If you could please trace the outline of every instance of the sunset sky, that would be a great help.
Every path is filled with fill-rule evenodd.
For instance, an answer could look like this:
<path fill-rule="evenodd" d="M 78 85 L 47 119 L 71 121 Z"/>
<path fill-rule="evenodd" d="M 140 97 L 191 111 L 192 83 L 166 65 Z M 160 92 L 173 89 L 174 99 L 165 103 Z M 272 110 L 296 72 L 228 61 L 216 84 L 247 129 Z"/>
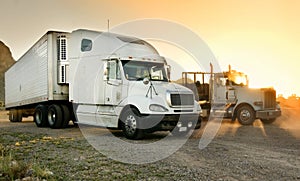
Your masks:
<path fill-rule="evenodd" d="M 13 56 L 16 60 L 23 54 L 48 30 L 55 30 L 70 31 L 81 28 L 103 31 L 107 31 L 107 19 L 110 19 L 110 27 L 136 19 L 153 18 L 169 20 L 185 26 L 197 34 L 205 41 L 212 51 L 223 69 L 227 70 L 229 64 L 235 69 L 247 73 L 250 80 L 250 87 L 261 87 L 272 86 L 276 89 L 278 94 L 283 94 L 287 97 L 292 94 L 300 95 L 300 7 L 300 1 L 296 0 L 193 0 L 186 1 L 182 0 L 147 0 L 143 1 L 137 0 L 87 0 L 83 1 L 75 0 L 0 0 L 0 40 L 10 47 Z M 176 52 L 173 56 L 165 45 L 157 48 L 162 52 L 169 53 L 161 55 L 168 57 L 176 57 Z"/>

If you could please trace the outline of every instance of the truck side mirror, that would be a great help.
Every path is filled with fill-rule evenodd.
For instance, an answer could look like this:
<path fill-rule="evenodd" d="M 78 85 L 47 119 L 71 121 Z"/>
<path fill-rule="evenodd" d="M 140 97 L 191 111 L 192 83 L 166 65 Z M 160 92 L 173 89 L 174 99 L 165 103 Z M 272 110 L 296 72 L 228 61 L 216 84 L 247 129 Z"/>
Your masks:
<path fill-rule="evenodd" d="M 105 72 L 108 81 L 111 80 L 121 80 L 120 69 L 119 70 L 118 60 L 116 59 L 111 59 L 106 62 L 106 74 Z"/>
<path fill-rule="evenodd" d="M 107 62 L 105 62 L 104 65 L 103 69 L 104 75 L 103 80 L 108 80 L 109 79 L 108 74 L 109 71 L 108 70 Z"/>
<path fill-rule="evenodd" d="M 171 66 L 170 65 L 166 65 L 167 75 L 167 76 L 170 81 L 171 77 L 170 78 L 171 75 Z"/>

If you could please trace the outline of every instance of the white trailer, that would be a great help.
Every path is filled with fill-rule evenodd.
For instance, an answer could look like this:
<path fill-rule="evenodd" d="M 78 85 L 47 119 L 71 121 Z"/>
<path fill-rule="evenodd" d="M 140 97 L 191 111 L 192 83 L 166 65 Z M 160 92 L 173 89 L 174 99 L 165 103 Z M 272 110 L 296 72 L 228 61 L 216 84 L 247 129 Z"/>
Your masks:
<path fill-rule="evenodd" d="M 105 127 L 122 129 L 126 137 L 132 139 L 142 138 L 144 132 L 151 132 L 159 130 L 169 130 L 186 131 L 193 128 L 199 128 L 201 123 L 199 116 L 201 109 L 195 100 L 193 92 L 185 87 L 169 82 L 169 76 L 170 70 L 165 59 L 159 55 L 155 48 L 145 41 L 136 38 L 109 33 L 86 30 L 77 30 L 70 33 L 66 32 L 49 31 L 12 66 L 5 74 L 6 109 L 9 110 L 9 118 L 11 122 L 20 122 L 24 117 L 33 115 L 35 123 L 39 127 L 63 128 L 68 126 L 70 120 L 79 123 Z"/>

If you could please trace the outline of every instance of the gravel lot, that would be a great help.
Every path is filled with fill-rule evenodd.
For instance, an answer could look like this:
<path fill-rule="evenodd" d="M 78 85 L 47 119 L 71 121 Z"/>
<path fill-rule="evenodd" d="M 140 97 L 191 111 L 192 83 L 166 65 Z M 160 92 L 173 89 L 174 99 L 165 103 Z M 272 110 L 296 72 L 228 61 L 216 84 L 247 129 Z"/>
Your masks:
<path fill-rule="evenodd" d="M 199 149 L 199 141 L 208 122 L 203 122 L 202 128 L 194 132 L 188 140 L 180 149 L 170 156 L 162 160 L 153 163 L 143 164 L 129 164 L 118 162 L 107 157 L 98 151 L 87 141 L 78 127 L 72 126 L 66 129 L 37 128 L 30 117 L 21 123 L 10 123 L 7 118 L 4 111 L 0 115 L 0 148 L 2 148 L 2 156 L 8 153 L 13 156 L 13 160 L 21 161 L 29 165 L 23 180 L 39 180 L 43 179 L 48 180 L 300 180 L 300 108 L 283 107 L 283 114 L 273 125 L 263 125 L 258 119 L 253 126 L 241 126 L 236 122 L 232 122 L 229 120 L 223 120 L 222 124 L 217 134 L 209 145 L 203 149 Z M 147 135 L 146 140 L 135 141 L 134 144 L 149 143 L 154 142 L 165 137 L 169 133 L 163 132 Z M 94 131 L 102 135 L 109 134 L 100 128 L 94 128 Z M 6 174 L 0 172 L 0 180 L 10 180 Z M 33 165 L 37 165 L 43 170 L 42 174 L 38 174 Z M 119 138 L 124 140 L 121 133 L 115 133 Z M 182 139 L 176 137 L 172 139 Z"/>

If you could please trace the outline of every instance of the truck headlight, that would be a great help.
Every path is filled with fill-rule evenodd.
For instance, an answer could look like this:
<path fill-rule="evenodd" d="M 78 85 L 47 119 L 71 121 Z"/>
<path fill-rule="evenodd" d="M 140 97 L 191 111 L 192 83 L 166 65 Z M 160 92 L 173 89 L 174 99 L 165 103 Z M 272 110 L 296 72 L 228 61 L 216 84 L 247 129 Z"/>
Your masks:
<path fill-rule="evenodd" d="M 157 112 L 166 112 L 169 110 L 163 106 L 156 104 L 151 104 L 149 107 L 150 111 Z"/>

